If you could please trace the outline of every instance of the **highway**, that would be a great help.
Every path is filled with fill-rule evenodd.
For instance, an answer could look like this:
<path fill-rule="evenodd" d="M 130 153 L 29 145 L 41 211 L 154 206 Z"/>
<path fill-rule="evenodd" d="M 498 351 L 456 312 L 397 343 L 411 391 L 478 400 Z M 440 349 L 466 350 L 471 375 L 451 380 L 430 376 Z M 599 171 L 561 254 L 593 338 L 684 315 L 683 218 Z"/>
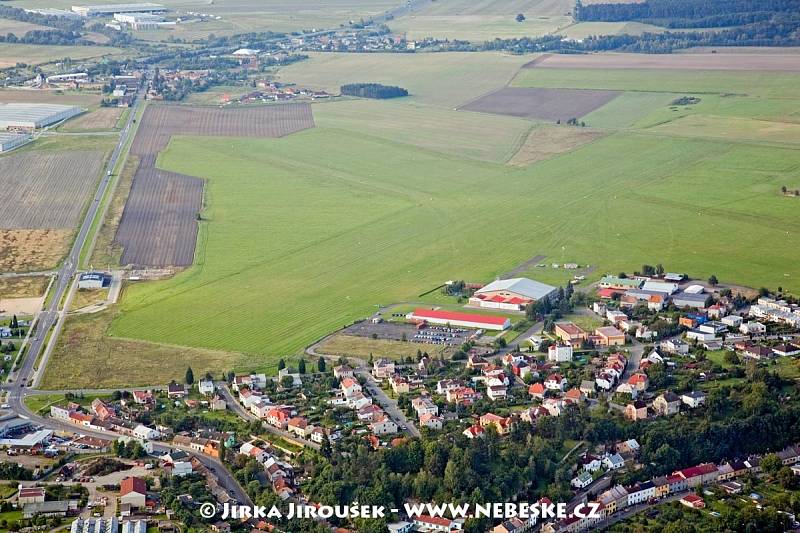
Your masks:
<path fill-rule="evenodd" d="M 87 436 L 115 440 L 116 434 L 93 430 L 39 415 L 30 410 L 24 403 L 26 395 L 38 393 L 28 389 L 31 385 L 35 386 L 38 380 L 35 369 L 37 359 L 42 356 L 39 368 L 42 372 L 46 365 L 49 349 L 47 343 L 49 330 L 53 329 L 49 339 L 49 346 L 55 345 L 61 330 L 67 310 L 59 311 L 61 301 L 70 289 L 79 266 L 81 252 L 86 244 L 95 218 L 100 211 L 102 200 L 112 182 L 112 173 L 125 148 L 127 142 L 136 129 L 132 127 L 135 118 L 144 101 L 146 83 L 142 84 L 126 123 L 119 136 L 119 140 L 113 151 L 68 255 L 55 273 L 55 281 L 52 285 L 45 309 L 38 314 L 35 331 L 30 334 L 28 350 L 19 369 L 1 389 L 6 390 L 8 407 L 18 415 L 47 428 L 68 432 L 78 432 Z M 252 501 L 226 467 L 217 459 L 191 450 L 181 448 L 197 459 L 218 477 L 220 486 L 241 504 L 252 505 Z M 168 443 L 154 442 L 154 450 L 166 451 L 175 446 Z"/>

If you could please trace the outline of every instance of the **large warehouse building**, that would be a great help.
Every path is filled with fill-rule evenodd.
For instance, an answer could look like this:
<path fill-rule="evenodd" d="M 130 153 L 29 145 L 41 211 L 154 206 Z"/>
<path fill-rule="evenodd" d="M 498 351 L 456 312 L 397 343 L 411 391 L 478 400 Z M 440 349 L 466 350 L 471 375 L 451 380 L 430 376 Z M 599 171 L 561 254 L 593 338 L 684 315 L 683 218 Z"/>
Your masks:
<path fill-rule="evenodd" d="M 118 13 L 158 13 L 167 11 L 166 7 L 160 4 L 148 2 L 144 3 L 119 4 L 103 5 L 95 5 L 71 6 L 72 11 L 84 17 L 99 16 L 109 16 Z"/>
<path fill-rule="evenodd" d="M 30 135 L 25 134 L 21 134 L 0 132 L 0 153 L 7 152 L 25 144 L 31 140 Z"/>
<path fill-rule="evenodd" d="M 0 105 L 0 130 L 23 130 L 30 131 L 51 125 L 73 117 L 83 112 L 80 107 L 52 104 L 9 103 Z"/>
<path fill-rule="evenodd" d="M 494 330 L 503 330 L 507 329 L 512 325 L 508 318 L 460 312 L 456 312 L 421 308 L 417 308 L 406 316 L 406 319 L 417 322 L 425 322 L 438 325 L 449 325 L 455 327 L 463 327 Z"/>
<path fill-rule="evenodd" d="M 487 308 L 520 311 L 525 309 L 527 304 L 549 297 L 557 291 L 555 287 L 525 278 L 511 278 L 513 279 L 497 280 L 476 291 L 469 301 L 470 305 Z"/>

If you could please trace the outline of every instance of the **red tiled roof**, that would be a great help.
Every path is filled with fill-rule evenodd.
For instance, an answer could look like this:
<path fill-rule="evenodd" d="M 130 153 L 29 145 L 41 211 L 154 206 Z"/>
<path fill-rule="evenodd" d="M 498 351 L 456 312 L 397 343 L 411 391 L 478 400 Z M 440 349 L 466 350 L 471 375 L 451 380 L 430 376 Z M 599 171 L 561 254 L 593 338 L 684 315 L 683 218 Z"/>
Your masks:
<path fill-rule="evenodd" d="M 144 480 L 140 478 L 131 476 L 124 478 L 120 484 L 120 496 L 124 496 L 128 494 L 133 492 L 141 494 L 146 494 L 146 484 Z"/>

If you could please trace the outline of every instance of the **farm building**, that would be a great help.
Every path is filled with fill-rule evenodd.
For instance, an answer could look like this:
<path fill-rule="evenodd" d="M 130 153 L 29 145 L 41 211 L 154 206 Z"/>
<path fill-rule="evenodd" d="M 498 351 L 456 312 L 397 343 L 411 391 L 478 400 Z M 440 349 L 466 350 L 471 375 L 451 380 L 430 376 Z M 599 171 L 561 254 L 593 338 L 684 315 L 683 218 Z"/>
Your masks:
<path fill-rule="evenodd" d="M 30 135 L 24 134 L 6 133 L 0 132 L 0 153 L 4 153 L 19 147 L 29 142 L 31 138 Z"/>
<path fill-rule="evenodd" d="M 508 318 L 467 313 L 418 308 L 406 316 L 408 320 L 420 322 L 427 322 L 431 324 L 446 325 L 493 330 L 504 330 L 510 327 L 511 323 Z"/>
<path fill-rule="evenodd" d="M 549 297 L 557 291 L 555 287 L 525 278 L 513 278 L 504 280 L 497 280 L 476 291 L 474 295 L 468 302 L 472 305 L 487 308 L 511 310 L 517 311 L 523 310 L 527 304 Z"/>
<path fill-rule="evenodd" d="M 98 272 L 88 272 L 80 275 L 78 282 L 78 289 L 100 289 L 108 287 L 110 284 L 112 279 L 109 274 Z"/>
<path fill-rule="evenodd" d="M 145 3 L 119 4 L 111 5 L 100 5 L 72 6 L 72 11 L 84 17 L 97 16 L 109 16 L 118 13 L 145 13 L 164 12 L 168 9 L 160 4 L 147 2 Z"/>
<path fill-rule="evenodd" d="M 72 106 L 50 104 L 7 103 L 0 106 L 0 130 L 16 129 L 27 130 L 35 130 L 70 118 L 82 113 L 82 108 Z"/>

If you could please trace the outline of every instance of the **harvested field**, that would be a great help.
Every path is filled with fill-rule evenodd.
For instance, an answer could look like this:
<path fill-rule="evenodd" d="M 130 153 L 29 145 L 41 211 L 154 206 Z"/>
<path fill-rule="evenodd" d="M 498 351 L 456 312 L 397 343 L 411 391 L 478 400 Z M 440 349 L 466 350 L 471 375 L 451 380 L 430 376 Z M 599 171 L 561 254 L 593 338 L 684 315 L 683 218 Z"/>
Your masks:
<path fill-rule="evenodd" d="M 77 222 L 89 194 L 99 176 L 104 154 L 98 151 L 82 152 L 43 152 L 39 151 L 12 155 L 0 159 L 0 203 L 3 207 L 3 216 L 0 222 L 0 229 L 27 229 L 72 228 Z"/>
<path fill-rule="evenodd" d="M 51 268 L 65 255 L 73 233 L 71 229 L 22 229 L 18 230 L 0 230 L 0 272 L 4 271 L 13 272 L 36 271 Z"/>
<path fill-rule="evenodd" d="M 23 277 L 0 277 L 0 297 L 5 298 L 19 298 L 38 297 L 43 295 L 50 280 L 49 276 L 25 276 Z"/>
<path fill-rule="evenodd" d="M 548 159 L 556 155 L 569 152 L 604 136 L 603 132 L 594 129 L 571 126 L 554 126 L 546 125 L 532 130 L 523 144 L 508 163 L 517 166 L 525 166 Z"/>
<path fill-rule="evenodd" d="M 774 54 L 742 53 L 708 54 L 553 54 L 533 61 L 525 65 L 524 68 L 600 69 L 643 69 L 692 70 L 773 71 L 800 72 L 800 62 L 793 54 Z"/>
<path fill-rule="evenodd" d="M 152 167 L 138 170 L 117 234 L 116 239 L 124 248 L 120 263 L 142 266 L 189 266 L 193 260 L 197 227 L 196 216 L 201 210 L 203 183 L 201 179 L 174 173 L 161 171 Z"/>
<path fill-rule="evenodd" d="M 67 105 L 79 105 L 86 106 L 97 104 L 101 101 L 101 95 L 85 92 L 81 92 L 57 90 L 38 90 L 28 89 L 24 90 L 2 89 L 0 92 L 0 103 L 51 103 Z"/>
<path fill-rule="evenodd" d="M 232 137 L 280 137 L 314 126 L 311 108 L 306 104 L 264 106 L 251 108 L 223 109 L 207 107 L 173 106 L 151 106 L 146 109 L 129 153 L 140 160 L 114 242 L 123 247 L 121 265 L 159 267 L 192 265 L 197 234 L 197 214 L 201 211 L 203 183 L 200 178 L 160 170 L 154 167 L 158 153 L 164 149 L 173 135 L 227 136 Z"/>
<path fill-rule="evenodd" d="M 460 108 L 462 110 L 554 121 L 559 120 L 565 121 L 571 118 L 579 118 L 601 107 L 621 94 L 619 91 L 567 89 L 521 88 L 504 88 L 482 97 Z"/>
<path fill-rule="evenodd" d="M 124 110 L 123 108 L 113 107 L 102 107 L 89 113 L 85 113 L 71 120 L 64 125 L 63 130 L 72 131 L 80 130 L 84 131 L 103 130 L 111 130 L 116 126 L 118 121 Z"/>

